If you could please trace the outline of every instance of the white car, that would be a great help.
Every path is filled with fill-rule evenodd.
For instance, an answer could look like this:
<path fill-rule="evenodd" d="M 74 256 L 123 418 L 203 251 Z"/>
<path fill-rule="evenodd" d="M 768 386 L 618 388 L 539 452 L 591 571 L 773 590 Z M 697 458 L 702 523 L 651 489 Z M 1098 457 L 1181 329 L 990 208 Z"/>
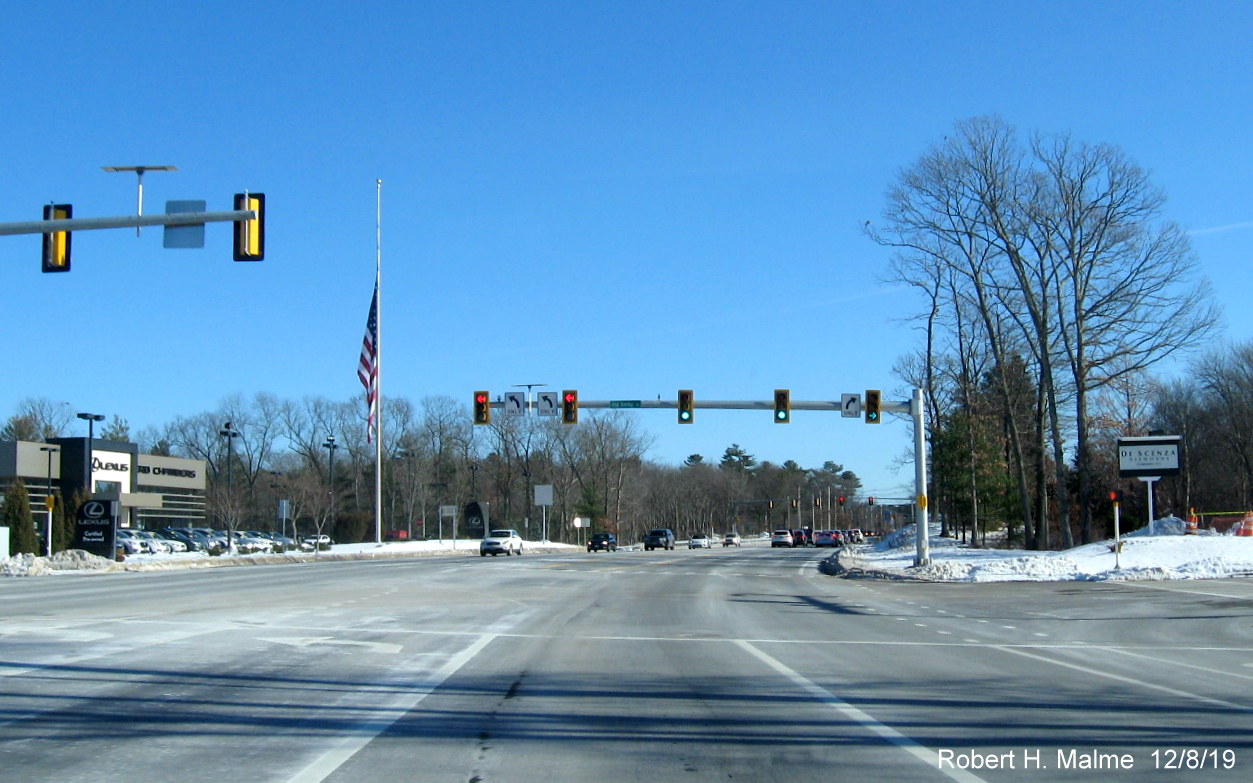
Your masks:
<path fill-rule="evenodd" d="M 732 546 L 741 547 L 741 535 L 737 532 L 729 532 L 724 535 L 722 543 L 724 547 Z"/>
<path fill-rule="evenodd" d="M 494 556 L 503 553 L 509 556 L 516 554 L 520 556 L 523 552 L 523 542 L 518 532 L 513 529 L 494 529 L 480 541 L 480 556 L 485 556 L 490 553 Z"/>
<path fill-rule="evenodd" d="M 152 548 L 147 539 L 137 535 L 135 530 L 127 528 L 118 528 L 116 532 L 115 546 L 127 555 L 152 553 Z"/>
<path fill-rule="evenodd" d="M 301 549 L 309 551 L 327 548 L 335 543 L 328 534 L 320 534 L 322 535 L 308 536 L 301 541 Z"/>
<path fill-rule="evenodd" d="M 689 539 L 689 549 L 700 548 L 711 548 L 711 543 L 709 537 L 704 534 L 697 534 Z"/>

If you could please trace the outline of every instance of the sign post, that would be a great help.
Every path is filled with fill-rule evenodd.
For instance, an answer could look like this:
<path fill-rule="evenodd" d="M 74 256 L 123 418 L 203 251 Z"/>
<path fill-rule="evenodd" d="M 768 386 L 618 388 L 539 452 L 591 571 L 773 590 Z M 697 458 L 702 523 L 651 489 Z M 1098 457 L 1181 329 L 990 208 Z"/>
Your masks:
<path fill-rule="evenodd" d="M 539 505 L 542 510 L 542 542 L 548 543 L 546 514 L 547 508 L 553 504 L 553 485 L 534 485 L 534 499 L 535 505 Z"/>

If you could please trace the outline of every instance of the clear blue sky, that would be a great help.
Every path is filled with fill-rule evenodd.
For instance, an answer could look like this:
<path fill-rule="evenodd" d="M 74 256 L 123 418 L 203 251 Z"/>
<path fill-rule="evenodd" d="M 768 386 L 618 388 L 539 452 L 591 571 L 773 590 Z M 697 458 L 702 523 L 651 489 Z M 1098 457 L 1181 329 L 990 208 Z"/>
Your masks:
<path fill-rule="evenodd" d="M 478 387 L 500 394 L 523 382 L 578 389 L 584 399 L 656 399 L 692 387 L 698 399 L 768 399 L 776 386 L 805 401 L 881 387 L 892 400 L 908 396 L 890 369 L 919 339 L 899 318 L 916 310 L 911 294 L 878 281 L 889 255 L 862 236 L 897 173 L 964 118 L 995 112 L 1019 127 L 1121 146 L 1168 192 L 1167 216 L 1193 232 L 1195 251 L 1224 303 L 1230 339 L 1252 339 L 1250 246 L 1253 242 L 1253 6 L 1245 2 L 321 2 L 179 2 L 14 4 L 0 29 L 0 72 L 4 73 L 2 222 L 36 219 L 45 202 L 70 202 L 81 217 L 133 214 L 135 176 L 101 172 L 101 165 L 176 165 L 180 171 L 146 175 L 145 212 L 161 212 L 167 199 L 206 199 L 210 209 L 230 209 L 230 194 L 247 188 L 268 195 L 267 260 L 258 264 L 231 263 L 227 225 L 210 225 L 204 250 L 164 250 L 159 229 L 77 232 L 71 274 L 41 275 L 38 236 L 0 237 L 6 375 L 0 385 L 0 416 L 9 417 L 25 397 L 45 397 L 145 427 L 212 409 L 232 393 L 347 399 L 361 394 L 356 365 L 374 276 L 376 179 L 383 179 L 383 387 L 385 396 L 448 395 L 467 404 Z M 678 426 L 671 411 L 642 412 L 641 422 L 656 438 L 652 459 L 675 464 L 694 452 L 715 460 L 733 442 L 763 460 L 840 463 L 864 477 L 867 494 L 907 494 L 913 468 L 892 469 L 911 444 L 904 422 L 872 427 L 834 415 L 799 412 L 783 427 L 763 414 L 698 410 L 694 426 Z"/>

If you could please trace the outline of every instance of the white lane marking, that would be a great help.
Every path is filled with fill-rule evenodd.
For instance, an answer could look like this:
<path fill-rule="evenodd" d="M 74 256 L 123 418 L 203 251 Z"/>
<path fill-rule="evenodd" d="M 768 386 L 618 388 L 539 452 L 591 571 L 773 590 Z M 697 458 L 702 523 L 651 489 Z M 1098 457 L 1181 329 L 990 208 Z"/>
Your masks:
<path fill-rule="evenodd" d="M 366 722 L 350 735 L 343 738 L 305 768 L 288 779 L 288 783 L 320 783 L 332 774 L 362 748 L 385 731 L 405 714 L 413 709 L 448 678 L 476 656 L 489 644 L 499 636 L 495 632 L 482 635 L 473 643 L 452 658 L 430 677 L 425 686 L 388 707 L 382 716 Z"/>
<path fill-rule="evenodd" d="M 1023 649 L 1002 645 L 987 645 L 992 649 L 1002 650 L 1006 652 L 1062 667 L 1080 671 L 1087 674 L 1166 693 L 1173 696 L 1191 699 L 1244 713 L 1253 712 L 1253 707 L 1204 696 L 1190 692 L 1103 671 L 1065 662 L 1029 652 Z M 1103 649 L 1099 647 L 1086 649 Z"/>
<path fill-rule="evenodd" d="M 1159 663 L 1163 663 L 1173 667 L 1184 667 L 1223 677 L 1235 677 L 1243 679 L 1253 679 L 1253 675 L 1247 675 L 1237 672 L 1198 665 L 1182 661 L 1170 660 L 1134 652 L 1126 649 L 1104 646 L 1091 648 L 1149 660 Z M 1253 663 L 1244 663 L 1244 667 L 1253 667 Z"/>
<path fill-rule="evenodd" d="M 965 783 L 985 783 L 982 778 L 960 769 L 937 769 L 937 754 L 925 746 L 885 724 L 878 721 L 863 711 L 838 698 L 825 689 L 746 641 L 736 640 L 737 645 L 825 704 L 926 764 L 932 769 L 941 772 L 950 778 Z"/>

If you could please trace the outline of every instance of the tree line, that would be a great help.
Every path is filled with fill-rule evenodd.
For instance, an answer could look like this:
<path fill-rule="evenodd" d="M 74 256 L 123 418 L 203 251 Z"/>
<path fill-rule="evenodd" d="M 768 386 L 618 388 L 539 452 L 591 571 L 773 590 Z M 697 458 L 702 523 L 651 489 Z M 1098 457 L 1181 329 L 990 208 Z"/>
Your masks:
<path fill-rule="evenodd" d="M 440 521 L 440 507 L 455 506 L 460 527 L 463 508 L 472 500 L 488 504 L 490 526 L 518 528 L 526 538 L 573 542 L 592 532 L 613 532 L 623 541 L 639 540 L 650 527 L 671 527 L 680 536 L 728 531 L 755 532 L 777 526 L 854 520 L 851 506 L 841 517 L 830 509 L 836 496 L 853 497 L 862 484 L 855 473 L 832 461 L 811 469 L 790 460 L 778 465 L 758 461 L 739 444 L 730 445 L 716 463 L 693 454 L 681 465 L 663 465 L 645 458 L 653 440 L 630 414 L 619 411 L 588 412 L 575 427 L 539 417 L 495 417 L 489 426 L 473 426 L 468 406 L 446 397 L 428 397 L 418 405 L 399 397 L 384 400 L 382 528 L 391 536 L 452 537 L 452 520 Z M 298 535 L 327 534 L 341 543 L 373 540 L 374 446 L 367 442 L 363 403 L 357 398 L 341 402 L 313 396 L 295 402 L 262 393 L 230 395 L 215 409 L 131 434 L 127 421 L 116 416 L 96 432 L 100 440 L 135 441 L 145 453 L 201 459 L 206 463 L 208 513 L 215 528 L 278 530 L 279 499 L 286 500 Z M 38 441 L 67 434 L 75 423 L 68 407 L 43 399 L 27 399 L 0 431 L 0 440 Z M 533 504 L 536 485 L 553 486 L 553 505 L 545 512 Z M 569 526 L 574 516 L 588 520 L 589 527 L 575 531 Z"/>

